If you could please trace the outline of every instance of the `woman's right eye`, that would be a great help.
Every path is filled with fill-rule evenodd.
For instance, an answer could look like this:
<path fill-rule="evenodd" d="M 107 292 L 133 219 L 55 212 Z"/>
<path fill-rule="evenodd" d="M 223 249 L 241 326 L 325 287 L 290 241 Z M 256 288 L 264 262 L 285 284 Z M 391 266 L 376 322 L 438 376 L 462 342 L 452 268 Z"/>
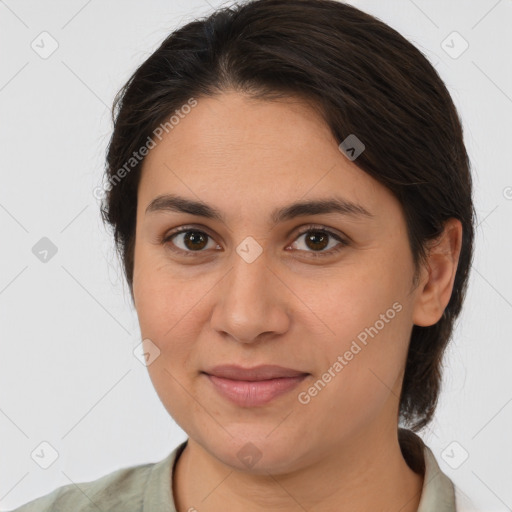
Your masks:
<path fill-rule="evenodd" d="M 186 228 L 182 228 L 171 233 L 163 238 L 162 244 L 167 245 L 171 250 L 187 256 L 193 255 L 194 252 L 204 252 L 203 249 L 208 248 L 208 241 L 214 242 L 211 236 L 204 232 L 196 229 Z M 214 247 L 219 245 L 213 243 Z"/>

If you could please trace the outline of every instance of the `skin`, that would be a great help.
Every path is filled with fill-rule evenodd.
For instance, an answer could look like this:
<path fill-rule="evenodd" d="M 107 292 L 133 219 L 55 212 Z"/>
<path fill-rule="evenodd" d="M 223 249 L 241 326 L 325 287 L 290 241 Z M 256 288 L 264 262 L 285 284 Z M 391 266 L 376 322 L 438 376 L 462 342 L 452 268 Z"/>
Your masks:
<path fill-rule="evenodd" d="M 231 90 L 218 96 L 198 99 L 198 103 L 149 153 L 144 162 L 138 193 L 133 294 L 143 339 L 149 338 L 161 353 L 148 367 L 150 378 L 165 408 L 190 438 L 177 463 L 172 487 L 178 511 L 220 512 L 226 510 L 263 511 L 417 511 L 424 477 L 408 468 L 399 448 L 397 434 L 398 404 L 407 350 L 413 324 L 425 326 L 438 322 L 450 298 L 460 250 L 462 228 L 459 221 L 451 218 L 421 273 L 419 285 L 413 289 L 413 262 L 401 206 L 388 189 L 356 167 L 339 149 L 327 126 L 311 106 L 298 98 L 275 101 L 254 100 Z M 231 363 L 247 367 L 263 364 L 276 364 L 310 373 L 299 387 L 260 407 L 239 407 L 221 396 L 200 371 L 214 365 Z M 270 212 L 298 200 L 329 198 L 335 195 L 362 205 L 374 215 L 370 219 L 332 213 L 294 218 L 269 228 Z M 350 347 L 357 335 L 372 325 L 397 302 L 403 307 L 307 405 L 299 402 L 297 393 L 308 390 Z M 151 200 L 166 192 L 207 203 L 222 212 L 225 222 L 173 211 L 144 213 Z M 341 246 L 333 237 L 319 249 L 298 232 L 309 224 L 332 231 L 349 241 L 337 252 L 314 258 L 314 253 Z M 181 234 L 162 244 L 162 238 L 176 228 L 191 225 L 191 231 L 209 234 L 199 253 Z M 250 235 L 263 251 L 251 264 L 237 254 L 236 247 Z M 251 468 L 236 455 L 250 441 L 262 456 Z M 170 250 L 173 246 L 192 255 L 186 257 Z"/>

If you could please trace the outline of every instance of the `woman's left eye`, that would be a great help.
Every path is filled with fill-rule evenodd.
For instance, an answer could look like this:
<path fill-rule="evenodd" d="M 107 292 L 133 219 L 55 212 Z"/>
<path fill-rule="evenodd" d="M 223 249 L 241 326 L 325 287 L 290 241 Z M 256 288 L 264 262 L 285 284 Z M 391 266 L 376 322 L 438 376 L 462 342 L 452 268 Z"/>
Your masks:
<path fill-rule="evenodd" d="M 304 237 L 302 244 L 306 249 L 294 247 L 294 249 L 310 253 L 312 257 L 323 256 L 327 256 L 337 252 L 349 244 L 341 236 L 323 227 L 309 226 L 299 233 L 294 242 L 289 246 L 297 245 L 300 238 Z M 161 241 L 162 244 L 168 244 L 170 249 L 186 256 L 191 256 L 195 253 L 204 252 L 203 249 L 208 248 L 208 240 L 213 241 L 213 237 L 201 230 L 188 227 L 184 227 L 175 231 L 164 237 Z M 177 237 L 178 243 L 172 240 Z M 177 246 L 180 242 L 181 247 Z M 333 244 L 334 240 L 338 242 Z M 217 245 L 213 243 L 214 248 Z"/>
<path fill-rule="evenodd" d="M 312 256 L 319 256 L 330 255 L 337 252 L 347 245 L 349 244 L 334 232 L 323 228 L 310 227 L 298 234 L 298 239 L 304 236 L 304 245 L 310 249 L 314 249 L 312 252 Z M 330 245 L 329 241 L 337 240 L 338 244 Z M 330 246 L 329 250 L 322 250 Z M 295 245 L 298 242 L 294 242 Z"/>

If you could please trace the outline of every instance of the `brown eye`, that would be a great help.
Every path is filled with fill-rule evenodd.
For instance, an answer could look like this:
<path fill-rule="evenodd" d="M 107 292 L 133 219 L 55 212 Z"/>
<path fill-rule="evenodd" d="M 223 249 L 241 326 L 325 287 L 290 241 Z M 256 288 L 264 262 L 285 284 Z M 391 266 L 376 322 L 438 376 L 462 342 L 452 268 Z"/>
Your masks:
<path fill-rule="evenodd" d="M 304 242 L 301 244 L 296 241 L 292 244 L 293 248 L 306 253 L 310 256 L 316 257 L 319 256 L 329 256 L 339 251 L 349 244 L 337 234 L 327 229 L 321 228 L 314 226 L 308 226 L 297 236 L 297 240 L 304 236 Z M 330 244 L 335 241 L 339 243 Z"/>
<path fill-rule="evenodd" d="M 323 250 L 328 244 L 329 239 L 329 235 L 325 234 L 324 232 L 318 231 L 311 231 L 306 233 L 305 242 L 308 247 L 315 250 Z"/>
<path fill-rule="evenodd" d="M 200 230 L 184 227 L 166 236 L 162 239 L 161 243 L 168 246 L 172 250 L 187 256 L 192 255 L 195 253 L 205 252 L 204 249 L 208 247 L 208 242 L 212 242 L 214 248 L 216 245 L 210 235 Z"/>
<path fill-rule="evenodd" d="M 194 250 L 198 250 L 202 249 L 206 246 L 207 242 L 208 235 L 201 232 L 195 231 L 189 231 L 185 233 L 183 240 L 184 245 L 189 249 Z"/>

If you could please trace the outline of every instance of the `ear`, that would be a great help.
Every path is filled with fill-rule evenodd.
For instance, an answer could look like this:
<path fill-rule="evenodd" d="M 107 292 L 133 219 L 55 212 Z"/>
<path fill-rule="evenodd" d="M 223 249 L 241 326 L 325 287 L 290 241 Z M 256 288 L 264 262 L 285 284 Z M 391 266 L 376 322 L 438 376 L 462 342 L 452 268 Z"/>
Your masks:
<path fill-rule="evenodd" d="M 459 219 L 451 218 L 445 222 L 443 233 L 430 245 L 426 267 L 422 268 L 422 276 L 416 292 L 417 296 L 413 312 L 413 324 L 420 326 L 430 326 L 435 324 L 442 316 L 451 296 L 462 243 L 462 225 Z"/>

